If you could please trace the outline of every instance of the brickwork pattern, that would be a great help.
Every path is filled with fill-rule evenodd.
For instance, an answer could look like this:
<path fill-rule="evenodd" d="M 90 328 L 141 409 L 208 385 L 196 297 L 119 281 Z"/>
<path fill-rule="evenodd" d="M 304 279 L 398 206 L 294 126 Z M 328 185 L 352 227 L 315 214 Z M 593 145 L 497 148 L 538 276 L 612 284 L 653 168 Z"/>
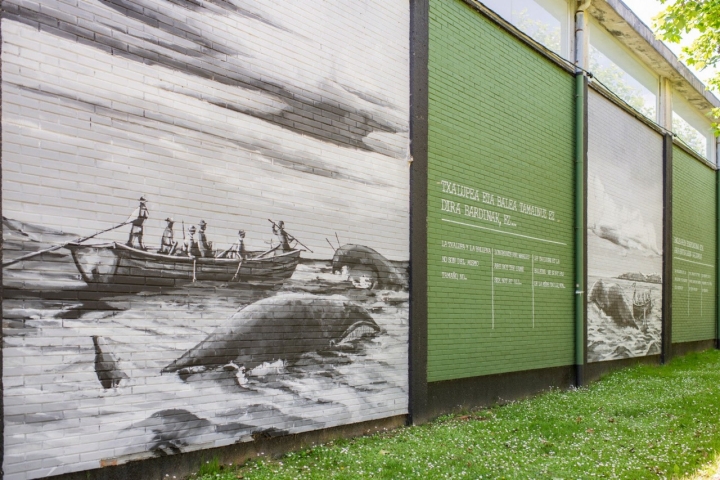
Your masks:
<path fill-rule="evenodd" d="M 289 279 L 279 279 L 285 267 L 237 266 L 216 282 L 209 258 L 160 266 L 142 259 L 113 273 L 116 248 L 78 250 L 78 268 L 68 249 L 59 249 L 4 268 L 4 364 L 5 480 L 23 480 L 100 467 L 156 455 L 166 455 L 407 413 L 408 253 L 409 8 L 407 2 L 379 0 L 323 2 L 261 0 L 250 2 L 167 2 L 163 0 L 10 0 L 3 2 L 2 37 L 2 152 L 5 261 L 76 239 L 130 220 L 142 194 L 149 202 L 142 241 L 154 253 L 171 216 L 174 220 L 174 241 L 181 243 L 203 219 L 215 254 L 232 246 L 243 228 L 245 249 L 257 255 L 282 241 L 268 220 L 284 220 L 287 233 L 306 245 Z M 91 239 L 99 245 L 126 244 L 131 227 L 127 225 Z M 213 346 L 227 340 L 244 346 L 231 355 L 213 357 Z M 357 270 L 361 259 L 372 269 Z"/>
<path fill-rule="evenodd" d="M 574 102 L 573 77 L 459 0 L 434 0 L 430 1 L 428 239 L 428 382 L 567 365 L 573 362 L 573 189 Z"/>
<path fill-rule="evenodd" d="M 673 262 L 672 343 L 679 343 L 714 339 L 716 330 L 716 250 L 717 232 L 715 223 L 716 215 L 716 172 L 678 147 L 673 147 Z"/>

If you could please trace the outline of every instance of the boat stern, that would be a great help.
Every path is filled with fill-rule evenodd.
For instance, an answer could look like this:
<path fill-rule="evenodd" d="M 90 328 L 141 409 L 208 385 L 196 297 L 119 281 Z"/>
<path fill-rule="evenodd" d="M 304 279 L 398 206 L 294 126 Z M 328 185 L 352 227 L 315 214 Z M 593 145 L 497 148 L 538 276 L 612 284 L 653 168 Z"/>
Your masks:
<path fill-rule="evenodd" d="M 70 250 L 74 262 L 83 280 L 89 284 L 108 284 L 113 282 L 113 278 L 117 270 L 118 264 L 118 257 L 114 248 L 114 244 L 91 245 L 73 244 L 69 244 L 65 247 Z"/>

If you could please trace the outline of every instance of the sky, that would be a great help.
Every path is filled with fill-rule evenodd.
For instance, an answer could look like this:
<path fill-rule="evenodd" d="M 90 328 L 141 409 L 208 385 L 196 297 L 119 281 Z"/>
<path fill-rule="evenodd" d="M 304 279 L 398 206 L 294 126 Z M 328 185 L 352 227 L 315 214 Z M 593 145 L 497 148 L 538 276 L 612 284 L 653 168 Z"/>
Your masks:
<path fill-rule="evenodd" d="M 653 18 L 656 15 L 664 8 L 658 0 L 622 0 L 648 27 L 652 28 Z M 706 69 L 701 72 L 689 67 L 692 72 L 700 79 L 705 82 L 717 69 Z M 680 58 L 682 45 L 667 43 L 665 44 Z M 690 43 L 688 39 L 684 44 Z"/>
<path fill-rule="evenodd" d="M 88 25 L 91 32 L 111 28 L 113 39 L 136 51 L 130 57 L 109 54 L 108 35 L 81 44 L 52 31 L 38 32 L 27 18 L 2 23 L 2 34 L 13 48 L 3 52 L 3 130 L 2 199 L 3 215 L 19 221 L 85 236 L 125 221 L 145 195 L 151 215 L 143 226 L 146 246 L 158 247 L 168 216 L 175 220 L 175 239 L 202 220 L 208 224 L 208 239 L 223 250 L 235 243 L 240 229 L 244 229 L 247 250 L 266 251 L 273 237 L 270 221 L 284 220 L 287 232 L 309 247 L 303 258 L 332 259 L 338 242 L 369 246 L 391 260 L 408 259 L 409 112 L 408 47 L 409 12 L 402 2 L 339 0 L 319 3 L 312 16 L 304 16 L 306 0 L 285 1 L 279 10 L 275 0 L 250 0 L 243 2 L 201 2 L 203 6 L 191 9 L 158 0 L 133 0 L 145 13 L 130 15 L 116 2 L 86 0 L 57 13 L 56 22 L 65 22 L 63 15 L 94 15 L 105 20 Z M 60 59 L 61 69 L 51 62 L 25 69 L 26 53 L 41 51 L 49 58 Z M 164 17 L 189 26 L 191 33 L 158 27 L 159 8 Z M 127 241 L 128 226 L 101 235 L 97 241 Z M 57 116 L 83 119 L 68 128 Z M 334 125 L 333 135 L 318 133 L 331 119 Z M 113 80 L 111 72 L 124 72 L 122 86 Z M 312 124 L 305 121 L 312 111 Z M 334 28 L 325 28 L 331 18 Z"/>

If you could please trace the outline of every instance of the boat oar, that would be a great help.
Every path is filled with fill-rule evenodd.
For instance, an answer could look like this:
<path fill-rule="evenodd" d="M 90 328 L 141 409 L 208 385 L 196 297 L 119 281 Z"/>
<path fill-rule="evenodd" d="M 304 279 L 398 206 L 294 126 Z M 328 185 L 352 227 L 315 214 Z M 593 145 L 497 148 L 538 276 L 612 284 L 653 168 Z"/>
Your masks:
<path fill-rule="evenodd" d="M 239 272 L 243 262 L 242 259 L 241 259 L 238 264 L 237 270 L 236 271 L 234 275 L 231 280 L 231 281 L 235 281 L 238 276 Z"/>
<path fill-rule="evenodd" d="M 279 245 L 276 246 L 254 257 L 256 259 L 262 258 L 264 256 L 274 251 L 281 246 Z"/>
<path fill-rule="evenodd" d="M 196 260 L 197 259 L 193 258 L 193 278 L 192 282 L 195 283 L 196 281 Z"/>
<path fill-rule="evenodd" d="M 131 221 L 127 221 L 118 225 L 98 232 L 92 235 L 84 237 L 45 249 L 33 252 L 1 264 L 3 268 L 20 262 L 42 254 L 61 249 L 71 243 L 81 243 L 97 236 L 103 233 L 119 228 L 133 222 Z"/>
<path fill-rule="evenodd" d="M 295 242 L 296 242 L 308 251 L 309 251 L 312 253 L 314 253 L 311 249 L 295 238 L 294 236 L 290 235 Z"/>
<path fill-rule="evenodd" d="M 225 254 L 226 256 L 236 245 L 236 243 L 233 243 L 231 246 L 217 255 L 216 254 L 216 258 L 225 258 Z"/>
<path fill-rule="evenodd" d="M 312 253 L 315 253 L 296 238 L 283 229 L 288 236 L 291 237 L 291 241 L 295 241 L 296 242 L 308 251 Z M 273 224 L 273 226 L 274 226 L 279 228 L 277 224 L 272 220 L 268 219 L 269 222 Z"/>
<path fill-rule="evenodd" d="M 333 251 L 337 250 L 335 248 L 327 238 L 326 239 L 327 243 L 328 243 Z"/>

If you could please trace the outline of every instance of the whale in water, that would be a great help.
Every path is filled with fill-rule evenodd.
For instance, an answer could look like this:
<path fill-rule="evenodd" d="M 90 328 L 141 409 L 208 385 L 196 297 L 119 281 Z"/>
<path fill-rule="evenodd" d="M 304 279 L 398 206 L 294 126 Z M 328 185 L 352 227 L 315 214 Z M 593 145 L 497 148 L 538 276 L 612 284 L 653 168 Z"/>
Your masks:
<path fill-rule="evenodd" d="M 408 286 L 402 274 L 392 263 L 381 254 L 369 247 L 353 244 L 346 244 L 336 250 L 332 260 L 332 269 L 333 273 L 341 272 L 343 268 L 347 268 L 349 276 L 354 283 L 359 284 L 363 276 L 370 282 L 370 288 L 390 289 L 399 290 Z"/>
<path fill-rule="evenodd" d="M 590 292 L 588 300 L 597 305 L 600 310 L 613 320 L 616 325 L 623 327 L 638 327 L 633 315 L 632 303 L 620 285 L 600 279 L 595 283 Z"/>
<path fill-rule="evenodd" d="M 377 334 L 381 329 L 366 310 L 341 296 L 319 296 L 308 294 L 290 294 L 267 298 L 247 306 L 232 315 L 226 325 L 218 328 L 204 340 L 162 369 L 162 373 L 201 371 L 221 367 L 231 363 L 249 370 L 264 363 L 279 360 L 292 361 L 306 353 L 325 350 L 365 337 Z"/>

